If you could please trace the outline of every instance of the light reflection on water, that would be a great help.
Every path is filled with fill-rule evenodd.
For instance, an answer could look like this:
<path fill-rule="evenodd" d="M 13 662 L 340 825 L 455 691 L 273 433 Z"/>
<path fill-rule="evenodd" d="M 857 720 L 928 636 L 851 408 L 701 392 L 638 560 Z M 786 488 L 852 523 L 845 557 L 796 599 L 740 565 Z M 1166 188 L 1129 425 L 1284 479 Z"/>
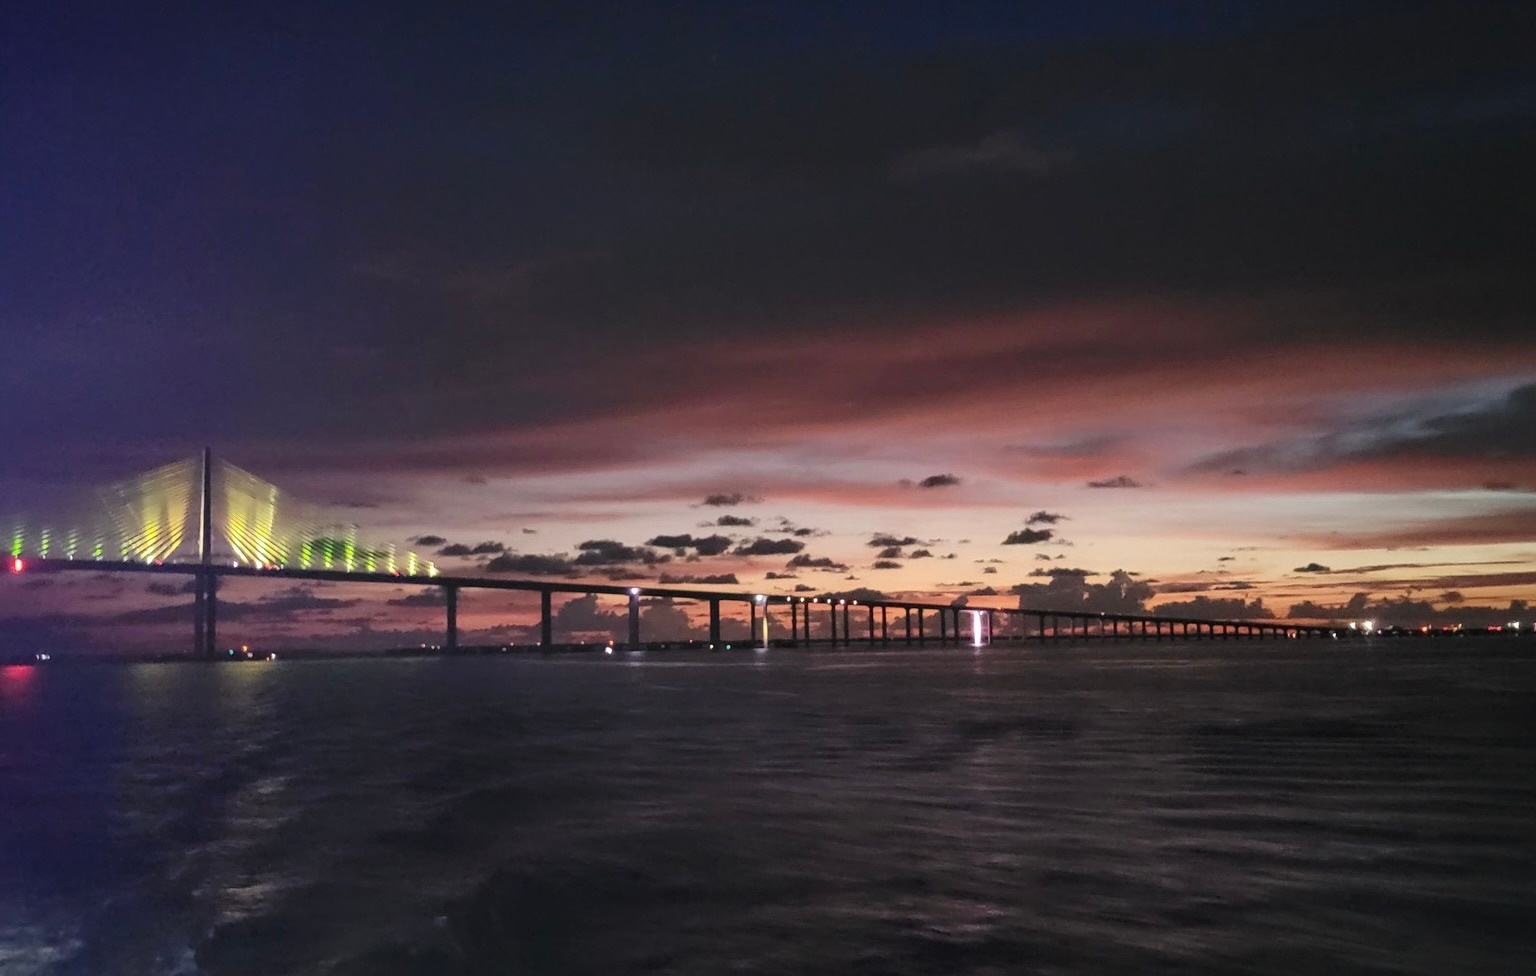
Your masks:
<path fill-rule="evenodd" d="M 680 973 L 1523 972 L 1533 950 L 1536 769 L 1535 664 L 1522 654 L 1469 644 L 1327 649 L 1237 644 L 818 654 L 780 651 L 709 656 L 320 662 L 39 669 L 1 714 L 0 973 L 288 973 L 675 972 Z"/>

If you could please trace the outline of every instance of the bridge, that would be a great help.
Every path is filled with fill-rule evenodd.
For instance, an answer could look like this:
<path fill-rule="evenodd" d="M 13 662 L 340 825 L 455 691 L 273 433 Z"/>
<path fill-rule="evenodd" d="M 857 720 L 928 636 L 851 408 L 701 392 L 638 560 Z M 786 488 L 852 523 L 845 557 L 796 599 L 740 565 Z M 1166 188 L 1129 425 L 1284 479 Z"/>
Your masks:
<path fill-rule="evenodd" d="M 1358 635 L 1351 629 L 1256 620 L 1216 620 L 1061 609 L 994 608 L 896 599 L 865 600 L 785 596 L 661 586 L 627 586 L 594 582 L 442 575 L 435 563 L 416 553 L 361 541 L 357 525 L 337 522 L 325 509 L 293 498 L 261 478 L 206 451 L 97 490 L 89 498 L 58 506 L 50 513 L 10 519 L 9 551 L 11 572 L 101 571 L 188 575 L 194 579 L 193 654 L 213 659 L 217 642 L 219 585 L 222 578 L 239 577 L 398 585 L 408 583 L 441 588 L 445 604 L 445 649 L 459 648 L 458 603 L 461 590 L 527 591 L 540 594 L 540 646 L 552 647 L 555 595 L 628 597 L 628 646 L 643 647 L 640 610 L 642 598 L 671 598 L 705 603 L 709 612 L 709 643 L 720 646 L 722 605 L 746 604 L 750 639 L 769 644 L 769 611 L 788 612 L 791 645 L 983 644 L 1047 640 L 1328 638 Z M 826 637 L 812 637 L 813 615 L 824 618 Z"/>

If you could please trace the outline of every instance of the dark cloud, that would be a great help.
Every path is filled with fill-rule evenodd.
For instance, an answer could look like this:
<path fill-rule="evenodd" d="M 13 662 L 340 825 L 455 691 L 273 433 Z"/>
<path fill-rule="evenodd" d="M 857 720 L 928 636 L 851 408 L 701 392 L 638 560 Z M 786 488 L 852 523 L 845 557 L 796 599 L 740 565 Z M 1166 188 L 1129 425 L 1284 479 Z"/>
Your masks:
<path fill-rule="evenodd" d="M 195 580 L 188 580 L 181 583 L 157 580 L 149 583 L 146 588 L 147 592 L 153 595 L 164 596 L 174 596 L 195 593 L 197 585 Z"/>
<path fill-rule="evenodd" d="M 1039 510 L 1032 513 L 1026 520 L 1026 525 L 1030 526 L 1039 524 L 1054 525 L 1066 519 L 1064 515 L 1043 510 Z"/>
<path fill-rule="evenodd" d="M 648 540 L 645 545 L 669 549 L 682 549 L 690 547 L 694 544 L 694 537 L 690 534 L 685 533 L 674 535 L 658 535 Z"/>
<path fill-rule="evenodd" d="M 278 616 L 290 613 L 342 609 L 358 605 L 363 601 L 356 599 L 341 599 L 321 597 L 316 594 L 317 587 L 295 586 L 247 605 L 251 612 L 267 616 Z M 222 616 L 228 617 L 221 602 L 220 611 Z"/>
<path fill-rule="evenodd" d="M 793 539 L 769 539 L 760 537 L 750 542 L 739 546 L 734 551 L 734 555 L 749 556 L 776 555 L 797 553 L 804 549 L 805 544 Z"/>
<path fill-rule="evenodd" d="M 1297 567 L 1292 571 L 1299 573 L 1314 573 L 1323 574 L 1332 572 L 1330 568 L 1315 562 L 1311 562 L 1303 566 Z"/>
<path fill-rule="evenodd" d="M 1052 575 L 1050 582 L 1039 584 L 1016 584 L 1009 591 L 1019 596 L 1019 609 L 1059 609 L 1083 612 L 1124 613 L 1134 614 L 1146 612 L 1146 602 L 1154 596 L 1154 589 L 1149 583 L 1135 579 L 1135 574 L 1120 570 L 1115 570 L 1103 584 L 1087 583 L 1087 571 L 1075 570 Z"/>
<path fill-rule="evenodd" d="M 994 596 L 998 595 L 998 591 L 994 588 L 990 586 L 984 586 L 970 591 L 965 595 L 974 597 L 987 596 Z"/>
<path fill-rule="evenodd" d="M 912 559 L 932 558 L 933 554 L 930 550 L 923 548 L 911 550 L 907 558 Z"/>
<path fill-rule="evenodd" d="M 356 607 L 363 602 L 358 599 L 343 599 L 318 596 L 318 586 L 294 586 L 251 602 L 244 602 L 223 598 L 219 602 L 220 621 L 231 622 L 251 620 L 278 621 L 299 614 L 324 613 Z M 151 625 L 184 623 L 191 618 L 191 607 L 188 603 L 124 611 L 109 617 L 110 622 L 127 625 Z"/>
<path fill-rule="evenodd" d="M 750 527 L 757 525 L 757 519 L 748 517 L 729 515 L 722 515 L 715 520 L 715 525 L 723 527 Z"/>
<path fill-rule="evenodd" d="M 526 527 L 520 528 L 521 534 L 537 534 L 537 530 L 532 528 Z"/>
<path fill-rule="evenodd" d="M 687 533 L 683 534 L 656 536 L 649 540 L 645 545 L 677 550 L 693 549 L 698 556 L 714 556 L 722 554 L 731 546 L 731 540 L 727 537 L 719 534 L 696 538 Z"/>
<path fill-rule="evenodd" d="M 1145 487 L 1142 483 L 1126 475 L 1120 475 L 1113 478 L 1102 480 L 1092 480 L 1087 483 L 1086 487 L 1097 489 L 1132 489 Z"/>
<path fill-rule="evenodd" d="M 486 572 L 513 574 L 527 576 L 559 576 L 570 577 L 577 574 L 570 560 L 566 556 L 505 553 L 490 560 L 483 568 Z"/>
<path fill-rule="evenodd" d="M 797 579 L 796 575 L 792 573 L 782 573 L 770 571 L 765 574 L 765 579 L 773 580 Z"/>
<path fill-rule="evenodd" d="M 647 565 L 669 562 L 672 557 L 668 554 L 659 554 L 649 548 L 627 546 L 614 540 L 599 539 L 583 541 L 577 547 L 579 551 L 573 562 L 575 566 L 613 566 L 637 563 Z"/>
<path fill-rule="evenodd" d="M 1237 463 L 1251 470 L 1275 472 L 1320 470 L 1358 461 L 1437 461 L 1536 462 L 1536 384 L 1526 384 L 1494 398 L 1471 396 L 1449 404 L 1444 397 L 1430 398 L 1414 406 L 1360 420 L 1339 422 L 1324 433 L 1225 452 L 1200 461 L 1194 468 L 1200 471 L 1222 470 Z M 1490 490 L 1519 490 L 1522 486 L 1503 479 L 1486 486 Z"/>
<path fill-rule="evenodd" d="M 739 580 L 736 574 L 731 573 L 707 575 L 672 575 L 663 573 L 660 577 L 658 582 L 662 585 L 739 585 Z"/>
<path fill-rule="evenodd" d="M 919 489 L 928 489 L 955 486 L 961 484 L 961 479 L 952 474 L 945 473 L 932 475 L 924 478 L 916 484 Z"/>
<path fill-rule="evenodd" d="M 1175 582 L 1159 584 L 1155 587 L 1157 595 L 1172 594 L 1198 593 L 1207 591 L 1211 588 L 1210 584 L 1203 582 Z"/>
<path fill-rule="evenodd" d="M 1010 533 L 1002 542 L 1003 545 L 1024 545 L 1037 544 L 1049 541 L 1054 537 L 1054 531 L 1050 529 L 1032 529 L 1027 528 Z"/>
<path fill-rule="evenodd" d="M 701 556 L 717 556 L 723 554 L 730 547 L 732 540 L 725 536 L 716 534 L 706 537 L 695 539 L 693 546 L 694 550 Z"/>
<path fill-rule="evenodd" d="M 879 559 L 872 563 L 870 568 L 876 570 L 892 570 L 902 568 L 902 563 L 888 559 Z"/>
<path fill-rule="evenodd" d="M 814 592 L 815 587 L 805 584 L 796 584 L 793 589 L 793 592 Z"/>
<path fill-rule="evenodd" d="M 982 569 L 983 574 L 997 574 L 999 571 L 997 567 L 993 566 L 987 566 Z"/>
<path fill-rule="evenodd" d="M 445 545 L 447 541 L 443 536 L 428 534 L 419 536 L 412 540 L 413 544 L 424 547 L 433 547 Z"/>
<path fill-rule="evenodd" d="M 1218 562 L 1234 561 L 1236 557 L 1229 555 L 1218 557 Z"/>
<path fill-rule="evenodd" d="M 888 593 L 875 589 L 866 587 L 860 587 L 847 590 L 826 592 L 819 593 L 817 599 L 834 601 L 839 600 L 866 603 L 882 601 L 889 599 Z"/>
<path fill-rule="evenodd" d="M 761 502 L 762 499 L 752 496 L 737 492 L 738 493 L 720 493 L 707 495 L 702 501 L 702 505 L 714 507 L 731 507 L 746 504 Z"/>
<path fill-rule="evenodd" d="M 884 533 L 875 535 L 867 542 L 868 546 L 876 548 L 887 548 L 894 547 L 899 548 L 916 544 L 920 541 L 912 536 L 900 537 Z"/>
<path fill-rule="evenodd" d="M 1061 578 L 1086 579 L 1087 577 L 1101 575 L 1094 571 L 1078 568 L 1054 567 L 1049 569 L 1043 568 L 1032 569 L 1028 575 L 1035 578 L 1047 578 L 1056 579 Z"/>
<path fill-rule="evenodd" d="M 823 570 L 831 570 L 840 572 L 848 570 L 847 564 L 837 562 L 827 557 L 814 557 L 803 553 L 794 557 L 786 564 L 786 568 L 813 568 Z"/>
<path fill-rule="evenodd" d="M 469 556 L 472 551 L 471 547 L 467 545 L 459 543 L 452 543 L 439 548 L 436 554 L 442 557 L 462 557 Z"/>
<path fill-rule="evenodd" d="M 1369 593 L 1357 592 L 1346 603 L 1333 605 L 1302 601 L 1292 605 L 1285 616 L 1290 619 L 1339 623 L 1371 619 L 1379 626 L 1417 627 L 1422 625 L 1445 626 L 1460 624 L 1468 626 L 1482 626 L 1505 623 L 1513 617 L 1525 617 L 1532 609 L 1526 600 L 1517 599 L 1495 605 L 1472 605 L 1459 600 L 1442 600 L 1443 606 L 1436 606 L 1431 600 L 1417 599 L 1410 595 L 1394 598 L 1373 599 Z M 1444 595 L 1462 597 L 1460 593 Z"/>
<path fill-rule="evenodd" d="M 903 552 L 901 548 L 896 546 L 890 546 L 877 552 L 877 558 L 882 559 L 893 559 L 902 558 Z"/>
<path fill-rule="evenodd" d="M 1202 594 L 1185 601 L 1174 601 L 1160 604 L 1150 611 L 1155 615 L 1213 620 L 1250 620 L 1273 619 L 1276 615 L 1265 606 L 1262 599 L 1247 601 L 1242 598 L 1214 598 Z"/>
<path fill-rule="evenodd" d="M 446 599 L 445 595 L 440 587 L 426 587 L 417 592 L 402 597 L 394 598 L 385 601 L 387 605 L 399 607 L 421 607 L 434 608 L 446 606 Z"/>

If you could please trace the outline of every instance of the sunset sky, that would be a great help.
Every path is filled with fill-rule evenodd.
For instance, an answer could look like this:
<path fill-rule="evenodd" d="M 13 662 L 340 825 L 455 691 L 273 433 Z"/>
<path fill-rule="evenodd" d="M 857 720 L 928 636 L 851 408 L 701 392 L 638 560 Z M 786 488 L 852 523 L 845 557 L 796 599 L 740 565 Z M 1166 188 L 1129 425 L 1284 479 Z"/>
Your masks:
<path fill-rule="evenodd" d="M 188 456 L 204 447 L 304 498 L 334 506 L 372 538 L 437 553 L 449 572 L 602 580 L 723 579 L 727 589 L 771 593 L 871 590 L 1004 606 L 1102 602 L 1116 569 L 1149 588 L 1133 599 L 1238 615 L 1316 610 L 1334 616 L 1409 600 L 1420 618 L 1536 601 L 1536 8 L 1514 3 L 520 3 L 495 12 L 429 4 L 23 4 L 0 44 L 0 347 L 7 390 L 0 416 L 0 499 L 65 495 Z M 137 578 L 0 579 L 0 640 L 138 647 L 184 631 L 186 595 Z M 408 641 L 441 624 L 430 595 L 260 584 L 229 592 L 231 634 L 254 639 Z M 487 600 L 466 610 L 471 630 L 527 620 L 525 603 Z"/>

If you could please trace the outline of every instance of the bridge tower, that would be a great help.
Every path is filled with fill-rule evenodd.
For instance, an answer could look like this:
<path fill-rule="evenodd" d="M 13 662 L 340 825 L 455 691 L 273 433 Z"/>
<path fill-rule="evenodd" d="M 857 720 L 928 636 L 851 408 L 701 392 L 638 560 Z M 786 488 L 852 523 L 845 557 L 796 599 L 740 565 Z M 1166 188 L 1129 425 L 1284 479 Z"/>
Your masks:
<path fill-rule="evenodd" d="M 212 542 L 212 463 L 211 448 L 205 447 L 202 452 L 199 515 L 198 558 L 199 569 L 195 575 L 194 628 L 194 654 L 210 660 L 214 659 L 217 640 L 217 577 L 211 570 Z"/>

